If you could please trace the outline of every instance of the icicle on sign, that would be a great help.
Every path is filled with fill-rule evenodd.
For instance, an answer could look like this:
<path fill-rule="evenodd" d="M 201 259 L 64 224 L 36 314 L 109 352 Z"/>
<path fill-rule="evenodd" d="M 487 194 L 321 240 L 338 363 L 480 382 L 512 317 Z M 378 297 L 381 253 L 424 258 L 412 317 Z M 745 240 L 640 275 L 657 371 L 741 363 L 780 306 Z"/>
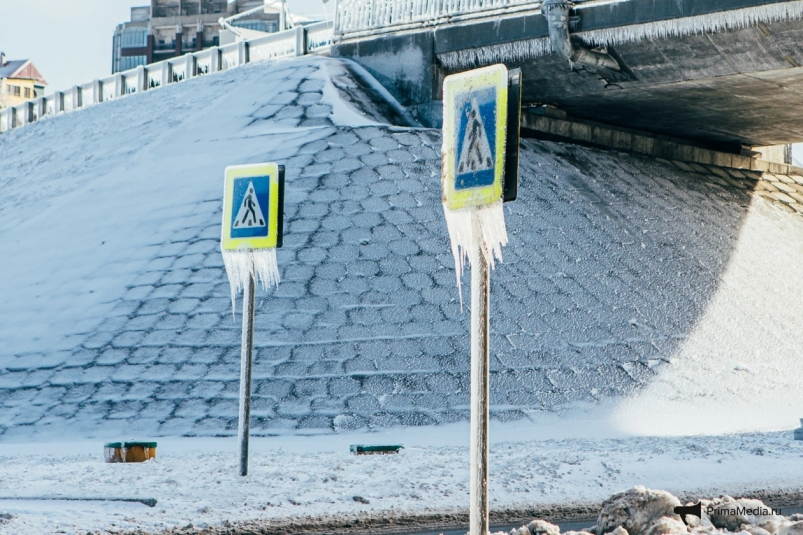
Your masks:
<path fill-rule="evenodd" d="M 494 257 L 501 260 L 501 246 L 507 243 L 502 204 L 507 126 L 508 73 L 506 67 L 500 64 L 449 76 L 444 81 L 443 139 L 442 152 L 442 199 L 454 256 L 459 289 L 463 265 L 472 246 L 478 246 L 486 261 L 493 267 Z"/>
<path fill-rule="evenodd" d="M 253 275 L 265 289 L 279 283 L 279 276 L 275 250 L 282 245 L 284 167 L 273 163 L 228 166 L 225 171 L 225 180 L 221 248 L 227 273 L 230 281 L 233 307 L 236 296 L 248 281 L 248 277 Z"/>

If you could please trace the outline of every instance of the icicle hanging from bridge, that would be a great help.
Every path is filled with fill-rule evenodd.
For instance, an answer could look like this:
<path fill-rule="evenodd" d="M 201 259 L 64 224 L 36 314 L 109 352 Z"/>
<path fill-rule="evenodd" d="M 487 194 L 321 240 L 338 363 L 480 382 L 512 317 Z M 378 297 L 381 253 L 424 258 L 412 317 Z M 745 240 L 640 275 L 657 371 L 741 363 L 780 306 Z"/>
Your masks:
<path fill-rule="evenodd" d="M 758 24 L 801 19 L 803 15 L 803 0 L 783 2 L 701 15 L 669 19 L 665 20 L 605 29 L 573 33 L 572 36 L 580 39 L 589 46 L 600 47 L 650 40 L 718 32 L 724 30 L 738 30 L 754 26 Z M 472 68 L 481 65 L 535 58 L 549 54 L 552 49 L 547 37 L 498 44 L 440 54 L 438 58 L 442 65 L 450 69 Z M 579 3 L 576 9 L 581 18 L 583 6 Z"/>
<path fill-rule="evenodd" d="M 508 238 L 504 218 L 503 204 L 502 199 L 491 205 L 453 210 L 449 209 L 444 202 L 443 206 L 454 259 L 457 284 L 462 310 L 462 287 L 461 280 L 465 263 L 470 262 L 470 254 L 471 248 L 479 246 L 481 253 L 492 270 L 495 264 L 495 259 L 502 261 L 502 253 L 501 248 L 508 243 Z"/>
<path fill-rule="evenodd" d="M 442 65 L 450 69 L 457 69 L 497 63 L 501 62 L 521 60 L 538 57 L 548 54 L 551 50 L 551 44 L 548 38 L 538 38 L 508 43 L 504 43 L 444 53 L 437 56 Z"/>
<path fill-rule="evenodd" d="M 605 46 L 640 41 L 645 39 L 650 40 L 718 32 L 722 30 L 737 30 L 755 26 L 759 23 L 769 23 L 803 18 L 803 0 L 792 2 L 783 2 L 740 9 L 646 23 L 635 25 L 577 33 L 576 35 L 589 45 L 596 46 Z"/>
<path fill-rule="evenodd" d="M 263 289 L 267 291 L 270 287 L 277 286 L 280 280 L 275 247 L 270 249 L 222 251 L 225 268 L 229 279 L 233 312 L 236 304 L 236 297 L 248 282 L 250 276 L 253 276 Z"/>

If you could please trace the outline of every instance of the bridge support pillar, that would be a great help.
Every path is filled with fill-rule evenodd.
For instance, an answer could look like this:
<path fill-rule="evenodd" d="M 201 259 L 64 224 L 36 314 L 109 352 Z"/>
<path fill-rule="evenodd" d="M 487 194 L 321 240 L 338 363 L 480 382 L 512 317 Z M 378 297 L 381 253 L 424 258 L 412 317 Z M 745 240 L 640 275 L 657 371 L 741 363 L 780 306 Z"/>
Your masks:
<path fill-rule="evenodd" d="M 137 68 L 136 75 L 137 79 L 136 84 L 136 92 L 142 92 L 147 90 L 147 79 L 146 72 L 144 66 L 140 65 Z"/>
<path fill-rule="evenodd" d="M 36 121 L 44 117 L 46 110 L 44 97 L 38 97 L 34 102 Z"/>
<path fill-rule="evenodd" d="M 218 47 L 210 47 L 210 65 L 209 72 L 210 74 L 216 72 L 220 71 L 221 57 L 220 51 Z"/>
<path fill-rule="evenodd" d="M 117 98 L 121 96 L 125 93 L 125 81 L 122 74 L 115 75 L 115 80 L 114 97 Z"/>
<path fill-rule="evenodd" d="M 243 41 L 238 41 L 238 66 L 243 65 L 249 62 L 249 58 L 248 56 L 249 52 L 247 42 Z"/>
<path fill-rule="evenodd" d="M 101 80 L 93 80 L 92 85 L 92 103 L 95 104 L 99 103 L 103 101 L 103 86 Z"/>
<path fill-rule="evenodd" d="M 75 86 L 71 89 L 72 97 L 72 110 L 77 109 L 82 107 L 82 92 L 80 87 Z"/>
<path fill-rule="evenodd" d="M 306 28 L 300 25 L 295 27 L 296 48 L 295 48 L 296 56 L 302 56 L 307 54 L 308 43 L 307 42 L 307 35 Z"/>
<path fill-rule="evenodd" d="M 185 57 L 185 80 L 195 77 L 196 73 L 195 71 L 196 61 L 195 63 L 196 58 L 191 54 L 187 54 Z"/>
<path fill-rule="evenodd" d="M 430 30 L 404 34 L 392 34 L 331 46 L 331 56 L 348 58 L 360 64 L 381 84 L 410 112 L 413 117 L 426 126 L 439 128 L 441 124 L 442 102 L 439 103 L 442 80 L 440 69 L 435 58 L 435 34 Z"/>
<path fill-rule="evenodd" d="M 172 66 L 169 61 L 165 61 L 161 63 L 161 85 L 165 86 L 172 82 Z"/>

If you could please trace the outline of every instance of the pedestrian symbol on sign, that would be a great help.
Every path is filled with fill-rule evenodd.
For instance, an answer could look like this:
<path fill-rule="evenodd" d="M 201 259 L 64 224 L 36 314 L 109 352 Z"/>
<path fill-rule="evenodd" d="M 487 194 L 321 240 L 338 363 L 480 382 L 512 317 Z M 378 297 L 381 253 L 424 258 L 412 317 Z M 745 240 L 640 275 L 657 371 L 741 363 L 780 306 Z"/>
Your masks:
<path fill-rule="evenodd" d="M 460 120 L 461 126 L 460 130 L 463 134 L 462 138 L 459 143 L 460 147 L 457 169 L 457 174 L 475 173 L 493 168 L 494 159 L 480 107 L 475 96 L 471 94 L 470 102 L 467 102 L 463 109 L 463 115 Z M 460 183 L 465 182 L 460 176 Z"/>
<path fill-rule="evenodd" d="M 238 178 L 234 180 L 232 202 L 232 212 L 233 216 L 231 220 L 230 233 L 230 238 L 251 238 L 268 236 L 268 221 L 270 186 L 270 179 L 267 175 L 254 177 Z"/>
<path fill-rule="evenodd" d="M 253 182 L 249 182 L 247 191 L 233 224 L 233 228 L 243 228 L 266 227 L 265 220 L 259 205 L 256 200 L 256 194 L 254 189 Z"/>

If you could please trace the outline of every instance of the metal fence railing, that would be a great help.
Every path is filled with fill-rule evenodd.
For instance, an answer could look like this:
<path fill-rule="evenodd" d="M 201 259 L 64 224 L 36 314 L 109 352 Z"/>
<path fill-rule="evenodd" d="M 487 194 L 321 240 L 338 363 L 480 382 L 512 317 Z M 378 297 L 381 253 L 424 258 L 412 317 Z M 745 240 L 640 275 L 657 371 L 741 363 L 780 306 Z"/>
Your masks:
<path fill-rule="evenodd" d="M 97 104 L 132 94 L 155 89 L 169 84 L 181 82 L 191 78 L 237 67 L 244 64 L 264 60 L 326 52 L 332 43 L 334 26 L 333 22 L 321 22 L 245 41 L 195 52 L 122 72 L 43 97 L 15 106 L 0 110 L 0 133 L 32 123 L 48 116 L 52 116 Z"/>
<path fill-rule="evenodd" d="M 514 12 L 540 9 L 541 0 L 338 0 L 334 34 L 339 39 L 355 38 L 384 31 L 396 31 L 440 24 L 452 21 Z"/>

